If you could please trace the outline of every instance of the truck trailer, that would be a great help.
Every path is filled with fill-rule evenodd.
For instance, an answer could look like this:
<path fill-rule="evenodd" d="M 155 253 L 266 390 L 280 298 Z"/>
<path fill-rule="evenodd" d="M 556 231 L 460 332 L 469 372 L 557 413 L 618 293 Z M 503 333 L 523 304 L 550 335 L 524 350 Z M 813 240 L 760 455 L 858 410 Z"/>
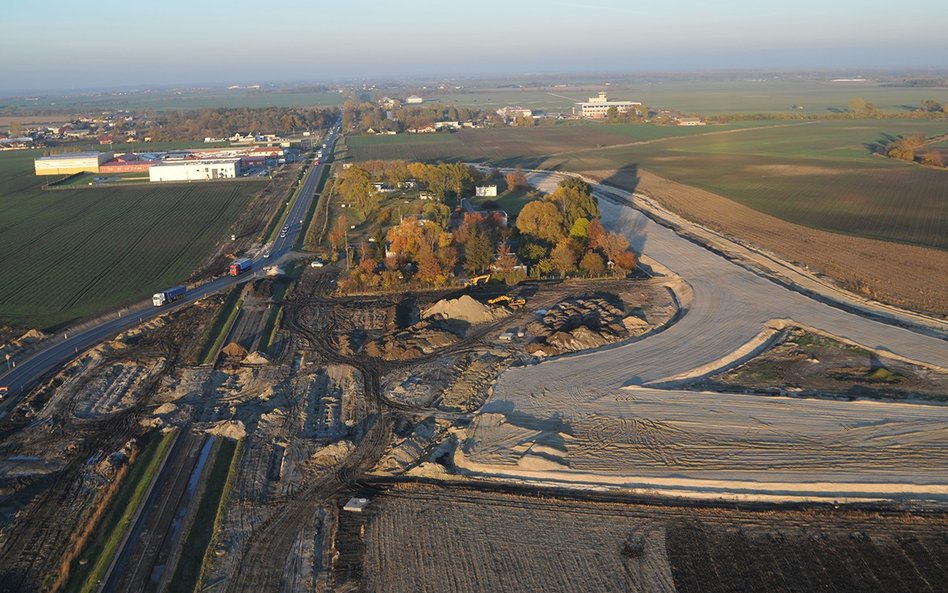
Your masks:
<path fill-rule="evenodd" d="M 229 267 L 229 276 L 237 276 L 250 270 L 252 266 L 252 260 L 248 258 L 242 258 L 232 262 Z"/>
<path fill-rule="evenodd" d="M 179 285 L 154 294 L 153 297 L 153 302 L 154 306 L 161 306 L 167 303 L 177 300 L 187 292 L 185 285 Z"/>

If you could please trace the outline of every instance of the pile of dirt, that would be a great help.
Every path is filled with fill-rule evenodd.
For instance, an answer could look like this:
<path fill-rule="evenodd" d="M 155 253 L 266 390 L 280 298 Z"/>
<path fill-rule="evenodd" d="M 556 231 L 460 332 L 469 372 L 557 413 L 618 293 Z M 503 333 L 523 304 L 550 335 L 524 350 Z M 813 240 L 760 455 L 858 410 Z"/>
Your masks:
<path fill-rule="evenodd" d="M 44 340 L 47 336 L 42 331 L 35 329 L 31 329 L 17 337 L 4 344 L 0 344 L 0 354 L 13 354 L 26 349 L 30 346 Z"/>
<path fill-rule="evenodd" d="M 367 342 L 364 350 L 366 354 L 388 360 L 406 360 L 430 353 L 455 343 L 460 339 L 458 333 L 444 326 L 438 320 L 422 320 L 414 325 L 378 340 Z"/>
<path fill-rule="evenodd" d="M 527 330 L 535 339 L 525 347 L 527 352 L 538 357 L 553 356 L 565 353 L 595 348 L 644 333 L 650 329 L 650 324 L 639 317 L 626 314 L 622 301 L 618 297 L 608 296 L 583 297 L 566 300 L 549 309 L 542 317 L 528 324 Z"/>
<path fill-rule="evenodd" d="M 466 322 L 472 325 L 491 322 L 509 312 L 502 307 L 494 309 L 477 301 L 468 295 L 463 295 L 456 299 L 442 299 L 424 311 L 422 317 Z"/>
<path fill-rule="evenodd" d="M 266 355 L 259 351 L 255 351 L 245 357 L 241 362 L 241 364 L 248 365 L 266 365 L 271 363 L 270 359 Z"/>
<path fill-rule="evenodd" d="M 207 430 L 208 433 L 217 436 L 235 439 L 240 439 L 246 437 L 246 430 L 242 421 L 221 421 L 213 426 L 213 427 Z"/>
<path fill-rule="evenodd" d="M 231 342 L 222 349 L 223 354 L 228 357 L 231 358 L 245 359 L 249 353 L 243 346 L 235 342 Z"/>

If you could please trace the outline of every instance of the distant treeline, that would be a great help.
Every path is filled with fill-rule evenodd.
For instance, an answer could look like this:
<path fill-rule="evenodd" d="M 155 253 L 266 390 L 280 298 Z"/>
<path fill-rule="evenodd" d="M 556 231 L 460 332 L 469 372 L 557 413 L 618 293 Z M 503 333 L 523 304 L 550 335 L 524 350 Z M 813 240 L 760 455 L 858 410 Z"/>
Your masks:
<path fill-rule="evenodd" d="M 943 119 L 948 118 L 948 113 L 942 104 L 932 99 L 925 100 L 920 103 L 919 107 L 912 111 L 890 112 L 882 111 L 872 103 L 860 98 L 854 98 L 849 102 L 848 109 L 840 109 L 827 113 L 805 113 L 801 111 L 765 113 L 746 113 L 714 115 L 706 118 L 708 122 L 719 123 L 726 123 L 732 121 L 777 120 L 835 120 L 858 119 Z"/>
<path fill-rule="evenodd" d="M 260 133 L 289 134 L 296 131 L 326 128 L 339 117 L 339 109 L 335 107 L 321 108 L 299 108 L 269 107 L 267 108 L 221 108 L 166 112 L 157 112 L 152 119 L 153 123 L 147 134 L 157 141 L 202 140 L 207 137 L 228 137 L 237 132 L 246 133 Z"/>

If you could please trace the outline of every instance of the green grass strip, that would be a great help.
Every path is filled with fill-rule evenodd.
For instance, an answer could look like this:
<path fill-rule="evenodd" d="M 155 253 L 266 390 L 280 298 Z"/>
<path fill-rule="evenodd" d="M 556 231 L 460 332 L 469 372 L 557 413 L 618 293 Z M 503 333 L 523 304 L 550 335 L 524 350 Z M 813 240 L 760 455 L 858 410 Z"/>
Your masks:
<path fill-rule="evenodd" d="M 198 584 L 208 547 L 219 524 L 219 518 L 232 481 L 231 476 L 235 471 L 235 465 L 239 444 L 237 440 L 221 439 L 213 465 L 207 477 L 195 515 L 186 537 L 180 557 L 166 593 L 192 593 Z"/>
<path fill-rule="evenodd" d="M 206 338 L 205 345 L 200 357 L 200 364 L 208 364 L 212 363 L 216 355 L 239 312 L 241 288 L 238 286 L 231 290 L 221 308 L 218 312 Z"/>
<path fill-rule="evenodd" d="M 87 549 L 78 559 L 87 561 L 84 565 L 76 562 L 74 576 L 66 588 L 67 592 L 91 593 L 97 590 L 118 548 L 125 533 L 131 526 L 132 519 L 141 504 L 150 485 L 174 441 L 175 432 L 166 432 L 157 439 L 154 433 L 148 437 L 148 441 L 127 476 L 114 501 L 109 504 L 109 508 Z"/>

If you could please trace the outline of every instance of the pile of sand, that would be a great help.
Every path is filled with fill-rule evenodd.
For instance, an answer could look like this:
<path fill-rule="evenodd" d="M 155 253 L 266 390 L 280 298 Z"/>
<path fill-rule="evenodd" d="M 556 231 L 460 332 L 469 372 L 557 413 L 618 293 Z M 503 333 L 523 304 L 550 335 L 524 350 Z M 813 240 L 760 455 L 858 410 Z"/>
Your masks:
<path fill-rule="evenodd" d="M 225 346 L 222 350 L 225 356 L 232 358 L 238 358 L 243 359 L 248 356 L 248 351 L 242 346 L 235 342 L 231 342 Z"/>
<path fill-rule="evenodd" d="M 255 351 L 248 355 L 242 360 L 242 364 L 249 365 L 266 365 L 271 363 L 270 359 L 264 354 L 259 351 Z"/>
<path fill-rule="evenodd" d="M 246 437 L 246 430 L 244 424 L 240 421 L 223 421 L 216 424 L 211 428 L 206 431 L 210 434 L 221 437 L 236 439 L 240 439 Z"/>
<path fill-rule="evenodd" d="M 495 311 L 488 306 L 479 302 L 468 295 L 463 295 L 456 299 L 442 299 L 424 311 L 421 317 L 426 318 L 431 317 L 448 320 L 464 321 L 473 325 L 492 321 L 496 318 Z"/>

